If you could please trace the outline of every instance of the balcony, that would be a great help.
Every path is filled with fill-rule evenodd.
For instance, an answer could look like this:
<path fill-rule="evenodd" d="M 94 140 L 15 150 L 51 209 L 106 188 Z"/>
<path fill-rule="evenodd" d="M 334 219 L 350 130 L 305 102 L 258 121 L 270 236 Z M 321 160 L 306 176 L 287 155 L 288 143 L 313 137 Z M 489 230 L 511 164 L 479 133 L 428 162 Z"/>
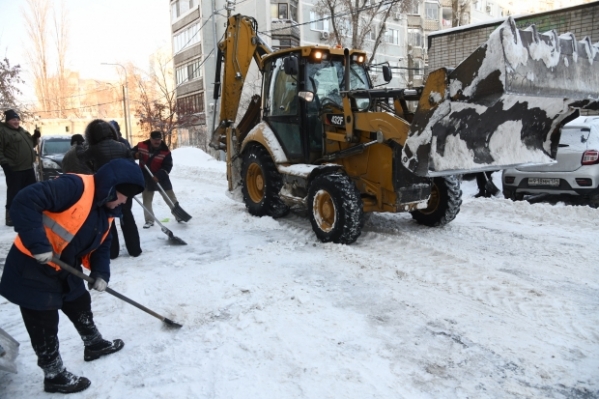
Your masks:
<path fill-rule="evenodd" d="M 408 27 L 415 27 L 422 28 L 424 25 L 424 21 L 422 17 L 418 15 L 408 15 L 407 17 Z"/>

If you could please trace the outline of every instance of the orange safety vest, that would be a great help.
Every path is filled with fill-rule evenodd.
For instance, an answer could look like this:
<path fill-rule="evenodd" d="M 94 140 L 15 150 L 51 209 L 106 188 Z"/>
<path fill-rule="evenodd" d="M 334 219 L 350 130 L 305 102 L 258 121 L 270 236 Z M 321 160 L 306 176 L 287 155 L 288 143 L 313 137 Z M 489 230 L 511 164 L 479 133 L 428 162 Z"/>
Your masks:
<path fill-rule="evenodd" d="M 84 187 L 82 196 L 75 204 L 66 210 L 58 213 L 47 211 L 43 211 L 43 223 L 48 240 L 52 246 L 54 255 L 59 258 L 63 250 L 72 240 L 87 218 L 91 210 L 94 198 L 95 186 L 93 175 L 81 175 L 77 174 L 83 181 Z M 19 235 L 17 235 L 14 244 L 20 251 L 29 256 L 33 257 L 33 255 L 24 245 Z M 82 263 L 86 268 L 90 269 L 90 253 L 82 257 Z M 110 216 L 108 219 L 109 223 L 107 231 L 103 235 L 101 242 L 104 242 L 110 232 L 110 228 L 114 218 Z M 53 262 L 46 263 L 59 271 L 60 267 Z"/>

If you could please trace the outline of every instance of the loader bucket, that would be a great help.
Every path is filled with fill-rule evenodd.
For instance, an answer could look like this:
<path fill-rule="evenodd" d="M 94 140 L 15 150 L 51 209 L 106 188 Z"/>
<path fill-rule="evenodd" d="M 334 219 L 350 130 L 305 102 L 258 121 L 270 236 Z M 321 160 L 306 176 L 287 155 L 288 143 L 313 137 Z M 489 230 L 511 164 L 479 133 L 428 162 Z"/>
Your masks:
<path fill-rule="evenodd" d="M 436 176 L 467 173 L 488 170 L 496 170 L 523 164 L 552 163 L 555 158 L 561 126 L 576 116 L 578 109 L 599 109 L 599 43 L 593 45 L 588 38 L 578 42 L 572 34 L 559 35 L 553 31 L 539 35 L 534 25 L 524 30 L 517 30 L 513 18 L 509 18 L 490 35 L 489 40 L 453 70 L 440 69 L 429 74 L 402 153 L 402 164 L 419 176 Z"/>

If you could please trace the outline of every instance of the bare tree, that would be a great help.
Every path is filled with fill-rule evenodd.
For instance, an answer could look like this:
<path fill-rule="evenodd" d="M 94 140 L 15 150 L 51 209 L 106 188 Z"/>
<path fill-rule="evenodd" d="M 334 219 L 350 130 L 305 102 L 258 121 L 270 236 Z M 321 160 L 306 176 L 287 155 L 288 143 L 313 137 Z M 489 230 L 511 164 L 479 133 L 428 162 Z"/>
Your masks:
<path fill-rule="evenodd" d="M 48 35 L 47 21 L 51 3 L 47 0 L 26 0 L 28 5 L 28 12 L 24 13 L 26 27 L 32 48 L 28 49 L 27 54 L 33 72 L 35 91 L 42 108 L 47 110 L 51 109 L 49 81 L 49 70 L 48 47 L 47 41 Z"/>
<path fill-rule="evenodd" d="M 62 0 L 58 16 L 54 8 L 53 17 L 55 36 L 55 42 L 57 58 L 57 65 L 56 76 L 54 80 L 55 85 L 54 96 L 55 107 L 59 112 L 59 117 L 65 117 L 64 109 L 70 107 L 69 96 L 74 93 L 69 88 L 67 82 L 66 59 L 69 42 L 68 15 L 64 0 Z"/>
<path fill-rule="evenodd" d="M 61 0 L 60 8 L 53 7 L 51 0 L 27 0 L 28 9 L 23 12 L 26 24 L 26 28 L 31 46 L 27 51 L 28 58 L 34 77 L 34 85 L 39 104 L 45 116 L 56 117 L 67 117 L 68 110 L 72 110 L 70 98 L 77 88 L 69 87 L 66 65 L 67 56 L 69 45 L 69 28 L 68 14 L 64 0 Z"/>
<path fill-rule="evenodd" d="M 178 125 L 176 95 L 174 85 L 172 59 L 165 53 L 158 52 L 151 61 L 151 69 L 149 73 L 129 75 L 134 77 L 135 85 L 135 115 L 138 119 L 138 123 L 144 131 L 159 130 L 163 131 L 165 143 L 169 146 L 176 142 L 176 129 Z"/>
<path fill-rule="evenodd" d="M 462 26 L 470 23 L 469 18 L 469 6 L 472 2 L 472 0 L 452 0 L 452 27 Z"/>
<path fill-rule="evenodd" d="M 381 1 L 369 0 L 318 0 L 315 4 L 315 11 L 325 17 L 329 17 L 333 32 L 332 39 L 336 45 L 358 49 L 370 50 L 371 54 L 370 61 L 374 59 L 377 51 L 383 40 L 386 30 L 386 23 L 391 14 L 397 12 L 403 12 L 411 0 L 385 0 Z M 365 38 L 374 38 L 372 46 Z"/>

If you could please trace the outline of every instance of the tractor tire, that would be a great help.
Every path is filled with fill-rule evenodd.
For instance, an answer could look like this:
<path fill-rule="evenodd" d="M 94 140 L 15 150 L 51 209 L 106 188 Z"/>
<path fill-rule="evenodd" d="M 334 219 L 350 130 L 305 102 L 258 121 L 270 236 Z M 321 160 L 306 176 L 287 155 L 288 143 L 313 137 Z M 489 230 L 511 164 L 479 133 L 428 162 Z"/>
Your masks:
<path fill-rule="evenodd" d="M 242 168 L 242 191 L 244 203 L 250 214 L 257 216 L 269 216 L 276 218 L 286 216 L 289 212 L 289 208 L 278 195 L 283 183 L 282 177 L 277 170 L 274 163 L 266 149 L 260 145 L 254 144 L 248 147 L 243 153 Z"/>
<path fill-rule="evenodd" d="M 459 212 L 462 201 L 461 197 L 462 193 L 460 186 L 459 179 L 455 176 L 447 176 L 443 177 L 437 177 L 433 178 L 433 184 L 430 197 L 427 208 L 414 211 L 411 212 L 413 218 L 419 223 L 431 227 L 441 226 L 453 221 Z"/>
<path fill-rule="evenodd" d="M 316 177 L 311 184 L 308 191 L 308 208 L 310 220 L 313 230 L 320 241 L 347 244 L 355 242 L 361 233 L 364 220 L 363 213 L 363 203 L 359 192 L 353 181 L 346 174 L 338 173 L 324 174 Z"/>

